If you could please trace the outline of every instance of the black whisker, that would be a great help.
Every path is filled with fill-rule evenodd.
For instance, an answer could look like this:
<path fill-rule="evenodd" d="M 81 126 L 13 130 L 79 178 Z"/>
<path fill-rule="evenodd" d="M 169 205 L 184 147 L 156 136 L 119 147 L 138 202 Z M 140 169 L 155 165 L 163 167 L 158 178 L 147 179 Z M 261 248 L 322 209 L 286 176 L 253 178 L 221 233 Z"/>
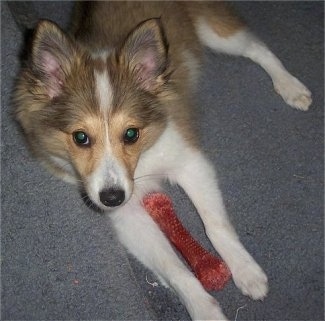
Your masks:
<path fill-rule="evenodd" d="M 83 190 L 80 191 L 82 201 L 83 201 L 86 206 L 90 209 L 98 213 L 103 214 L 104 212 L 104 210 L 103 210 L 92 201 L 89 197 L 87 193 Z"/>

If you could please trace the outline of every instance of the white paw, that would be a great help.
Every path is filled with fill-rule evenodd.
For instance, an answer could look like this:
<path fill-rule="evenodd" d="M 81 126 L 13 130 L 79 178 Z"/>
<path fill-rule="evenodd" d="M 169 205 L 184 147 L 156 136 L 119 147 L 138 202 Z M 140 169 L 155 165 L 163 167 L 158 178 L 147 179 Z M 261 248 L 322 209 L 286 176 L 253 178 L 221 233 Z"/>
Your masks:
<path fill-rule="evenodd" d="M 306 111 L 312 103 L 311 92 L 296 78 L 289 74 L 281 77 L 274 81 L 274 88 L 277 93 L 282 96 L 282 97 L 287 104 L 295 108 Z"/>
<path fill-rule="evenodd" d="M 218 303 L 213 297 L 209 296 L 208 300 L 204 300 L 206 301 L 202 303 L 195 302 L 198 304 L 196 307 L 192 307 L 194 311 L 192 313 L 190 312 L 192 319 L 196 321 L 202 320 L 221 321 L 228 321 L 228 319 L 223 313 Z"/>
<path fill-rule="evenodd" d="M 265 298 L 268 292 L 268 282 L 267 277 L 263 271 L 257 263 L 253 260 L 249 258 L 249 261 L 242 262 L 241 265 L 236 268 L 232 271 L 233 279 L 237 287 L 241 290 L 243 294 L 249 296 L 253 299 L 256 300 L 260 299 L 261 300 Z"/>

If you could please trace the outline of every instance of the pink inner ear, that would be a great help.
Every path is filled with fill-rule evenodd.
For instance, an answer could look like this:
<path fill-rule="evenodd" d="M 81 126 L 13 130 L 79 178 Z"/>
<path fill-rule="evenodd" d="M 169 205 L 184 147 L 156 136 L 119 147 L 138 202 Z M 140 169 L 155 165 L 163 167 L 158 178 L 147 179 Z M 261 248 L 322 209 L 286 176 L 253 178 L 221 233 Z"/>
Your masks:
<path fill-rule="evenodd" d="M 61 91 L 61 88 L 63 84 L 63 73 L 60 65 L 56 58 L 50 52 L 46 51 L 43 52 L 42 61 L 42 66 L 44 71 L 47 78 L 46 83 L 48 94 L 51 98 L 53 98 L 59 95 Z"/>
<path fill-rule="evenodd" d="M 149 51 L 150 52 L 146 52 L 142 60 L 142 64 L 144 68 L 144 71 L 148 74 L 151 74 L 155 72 L 156 71 L 156 67 L 155 56 L 153 52 Z M 146 75 L 148 76 L 150 75 Z"/>
<path fill-rule="evenodd" d="M 143 84 L 146 88 L 150 87 L 150 85 L 154 79 L 157 68 L 156 58 L 154 52 L 151 50 L 146 50 L 148 51 L 144 52 L 139 60 L 138 67 L 138 78 Z"/>

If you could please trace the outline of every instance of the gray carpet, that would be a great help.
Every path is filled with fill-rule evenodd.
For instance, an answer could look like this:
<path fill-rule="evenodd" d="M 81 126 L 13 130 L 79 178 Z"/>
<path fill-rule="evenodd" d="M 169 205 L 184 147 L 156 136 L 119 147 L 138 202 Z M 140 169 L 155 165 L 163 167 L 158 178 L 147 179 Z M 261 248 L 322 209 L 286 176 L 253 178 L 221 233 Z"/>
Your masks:
<path fill-rule="evenodd" d="M 196 97 L 203 148 L 216 167 L 228 212 L 244 244 L 269 275 L 270 293 L 264 302 L 255 302 L 241 295 L 232 282 L 222 291 L 214 294 L 230 319 L 243 320 L 323 320 L 324 305 L 323 248 L 323 141 L 324 73 L 323 30 L 324 6 L 322 2 L 238 2 L 234 4 L 258 35 L 270 46 L 290 71 L 304 82 L 313 93 L 314 102 L 309 112 L 301 112 L 289 108 L 273 90 L 270 80 L 261 68 L 247 60 L 215 54 L 207 50 L 206 61 Z M 108 216 L 93 212 L 84 205 L 77 190 L 51 176 L 32 159 L 24 144 L 24 138 L 12 118 L 10 97 L 19 66 L 22 36 L 6 4 L 1 2 L 1 108 L 2 113 L 1 162 L 2 213 L 1 220 L 1 320 L 188 320 L 188 315 L 175 295 L 161 286 L 154 287 L 147 282 L 158 281 L 119 245 L 111 228 Z M 194 209 L 179 187 L 168 188 L 173 193 L 177 210 L 184 223 L 201 243 L 211 249 Z M 52 19 L 65 27 L 71 4 L 68 2 L 35 2 L 36 15 Z"/>

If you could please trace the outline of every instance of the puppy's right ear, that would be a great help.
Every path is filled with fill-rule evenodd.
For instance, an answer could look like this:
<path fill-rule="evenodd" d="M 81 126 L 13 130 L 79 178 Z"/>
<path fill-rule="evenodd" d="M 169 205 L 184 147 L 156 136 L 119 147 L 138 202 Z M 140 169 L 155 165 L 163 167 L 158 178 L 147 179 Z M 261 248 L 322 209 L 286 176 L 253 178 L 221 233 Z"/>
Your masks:
<path fill-rule="evenodd" d="M 162 77 L 165 72 L 168 65 L 168 47 L 161 21 L 157 18 L 152 18 L 141 23 L 129 34 L 121 50 L 120 56 L 121 56 L 124 62 L 140 87 L 146 90 L 152 91 L 164 82 Z"/>
<path fill-rule="evenodd" d="M 43 20 L 38 25 L 35 31 L 31 53 L 31 67 L 34 74 L 44 88 L 46 93 L 51 99 L 60 95 L 67 76 L 70 72 L 73 61 L 76 51 L 75 45 L 71 39 L 54 23 L 49 21 Z"/>

